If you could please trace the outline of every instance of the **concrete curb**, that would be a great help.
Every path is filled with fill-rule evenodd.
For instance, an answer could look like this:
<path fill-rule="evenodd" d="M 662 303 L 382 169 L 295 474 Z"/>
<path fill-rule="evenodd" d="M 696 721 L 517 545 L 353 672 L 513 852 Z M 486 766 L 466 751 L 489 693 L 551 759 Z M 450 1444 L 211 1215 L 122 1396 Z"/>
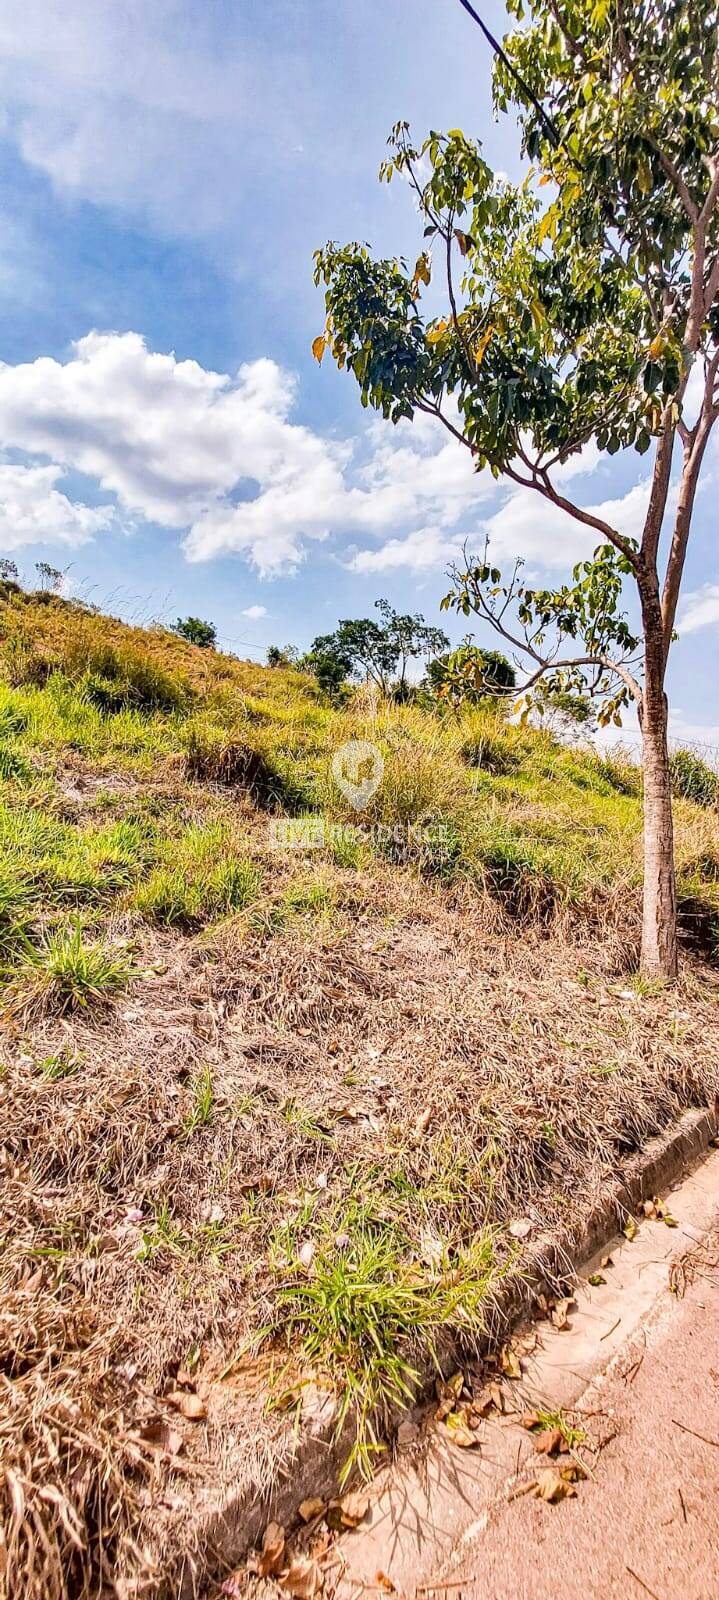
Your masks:
<path fill-rule="evenodd" d="M 547 1234 L 523 1252 L 522 1275 L 507 1280 L 497 1292 L 484 1348 L 489 1352 L 521 1319 L 530 1315 L 542 1290 L 574 1276 L 588 1259 L 607 1244 L 644 1198 L 663 1191 L 704 1154 L 719 1125 L 719 1105 L 686 1112 L 675 1125 L 653 1139 L 618 1171 L 579 1230 L 560 1238 Z M 319 1415 L 300 1437 L 288 1478 L 268 1494 L 260 1481 L 209 1515 L 193 1531 L 193 1554 L 188 1552 L 177 1590 L 178 1600 L 196 1600 L 207 1574 L 237 1565 L 250 1547 L 257 1545 L 269 1520 L 288 1526 L 295 1520 L 300 1500 L 317 1496 L 328 1500 L 337 1492 L 339 1472 L 352 1436 L 349 1424 L 339 1441 L 333 1439 L 333 1418 Z M 441 1355 L 448 1364 L 459 1358 L 459 1345 L 448 1342 Z M 435 1377 L 429 1368 L 424 1378 L 427 1390 Z"/>

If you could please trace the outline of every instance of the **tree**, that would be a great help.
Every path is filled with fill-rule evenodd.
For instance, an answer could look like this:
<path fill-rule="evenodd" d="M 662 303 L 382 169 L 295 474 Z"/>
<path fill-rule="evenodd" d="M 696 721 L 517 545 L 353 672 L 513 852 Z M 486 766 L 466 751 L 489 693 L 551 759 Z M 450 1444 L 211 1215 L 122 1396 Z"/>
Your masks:
<path fill-rule="evenodd" d="M 44 561 L 35 563 L 35 570 L 38 576 L 40 590 L 46 592 L 59 593 L 63 584 L 64 574 L 62 570 Z"/>
<path fill-rule="evenodd" d="M 192 616 L 182 619 L 178 618 L 172 630 L 186 641 L 203 649 L 216 647 L 217 636 L 216 628 L 211 622 Z"/>
<path fill-rule="evenodd" d="M 508 703 L 516 683 L 516 672 L 505 656 L 498 651 L 482 649 L 473 642 L 471 635 L 467 635 L 460 646 L 435 658 L 428 663 L 427 678 L 431 687 L 440 697 L 455 705 L 470 704 L 477 705 L 489 699 Z"/>
<path fill-rule="evenodd" d="M 516 109 L 524 156 L 535 164 L 519 185 L 493 175 L 475 142 L 456 129 L 413 146 L 406 123 L 396 125 L 382 174 L 388 182 L 397 172 L 411 183 L 424 225 L 424 247 L 412 271 L 401 259 L 373 260 L 364 245 L 328 246 L 316 253 L 316 278 L 325 284 L 327 323 L 314 355 L 327 348 L 360 384 L 362 402 L 395 421 L 421 411 L 434 417 L 471 452 L 475 465 L 535 493 L 557 512 L 556 538 L 573 518 L 601 540 L 595 555 L 557 592 L 526 588 L 517 570 L 505 583 L 489 559 L 466 559 L 446 603 L 489 620 L 528 665 L 526 690 L 541 680 L 599 696 L 603 715 L 617 718 L 631 701 L 639 713 L 644 759 L 644 890 L 642 966 L 646 975 L 672 978 L 677 972 L 677 920 L 665 681 L 699 475 L 719 409 L 719 197 L 718 18 L 716 0 L 508 0 L 509 11 L 527 22 L 506 37 L 494 68 L 495 107 Z M 566 462 L 586 447 L 652 453 L 643 530 L 636 543 L 606 516 L 578 505 L 567 485 Z M 435 270 L 442 275 L 447 306 L 441 316 L 422 317 L 421 293 Z M 621 608 L 624 584 L 634 584 L 640 623 L 635 636 Z M 697 415 L 686 397 L 690 376 L 696 380 Z"/>
<path fill-rule="evenodd" d="M 412 659 L 423 659 L 448 645 L 449 641 L 442 629 L 427 624 L 421 615 L 398 614 L 385 599 L 374 602 L 382 621 L 370 618 L 341 620 L 335 632 L 315 639 L 305 660 L 309 666 L 333 685 L 334 692 L 350 677 L 370 679 L 384 696 L 394 692 L 401 699 L 406 691 L 408 665 Z"/>
<path fill-rule="evenodd" d="M 266 656 L 267 665 L 271 667 L 290 667 L 296 665 L 299 659 L 299 653 L 296 647 L 289 645 L 282 647 L 272 644 L 267 647 Z"/>
<path fill-rule="evenodd" d="M 0 581 L 7 583 L 18 584 L 19 576 L 17 564 L 11 558 L 3 557 L 0 560 Z"/>

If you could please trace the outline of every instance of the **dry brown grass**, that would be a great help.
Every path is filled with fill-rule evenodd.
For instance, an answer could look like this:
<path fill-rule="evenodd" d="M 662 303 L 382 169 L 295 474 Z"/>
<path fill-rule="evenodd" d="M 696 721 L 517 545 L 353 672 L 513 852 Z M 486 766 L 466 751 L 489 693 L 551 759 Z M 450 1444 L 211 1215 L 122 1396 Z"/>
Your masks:
<path fill-rule="evenodd" d="M 107 1560 L 132 1588 L 142 1567 L 148 1593 L 182 1563 L 203 1504 L 279 1471 L 291 1448 L 292 1420 L 265 1411 L 272 1359 L 231 1361 L 269 1323 L 282 1340 L 275 1295 L 285 1276 L 276 1250 L 289 1221 L 301 1243 L 366 1201 L 396 1217 L 398 1185 L 419 1260 L 430 1235 L 452 1250 L 488 1222 L 501 1230 L 519 1215 L 568 1239 L 625 1156 L 689 1105 L 706 1102 L 718 1089 L 716 993 L 710 975 L 695 968 L 679 991 L 642 995 L 613 978 L 604 943 L 517 937 L 479 925 L 476 898 L 447 898 L 388 871 L 365 890 L 364 912 L 341 938 L 324 939 L 312 922 L 276 937 L 239 924 L 192 942 L 148 935 L 143 962 L 165 969 L 120 1003 L 111 1029 L 85 1017 L 43 1020 L 32 1037 L 9 1044 L 3 1094 L 6 1159 L 3 1350 L 5 1494 L 19 1596 L 92 1594 Z M 192 1352 L 208 1416 L 201 1426 L 179 1422 L 184 1448 L 175 1463 L 137 1439 L 143 1427 L 166 1427 L 168 1391 Z M 194 1087 L 203 1071 L 213 1084 L 210 1115 L 192 1127 Z M 39 1063 L 67 1047 L 79 1063 L 66 1077 L 48 1078 Z"/>
<path fill-rule="evenodd" d="M 508 1225 L 529 1220 L 528 1246 L 546 1228 L 567 1245 L 627 1156 L 689 1106 L 708 1103 L 719 1090 L 717 971 L 688 960 L 678 989 L 649 991 L 623 977 L 637 952 L 636 802 L 574 786 L 563 751 L 548 775 L 542 741 L 531 744 L 536 769 L 496 776 L 460 762 L 452 737 L 409 707 L 390 713 L 357 702 L 346 715 L 318 709 L 306 681 L 214 657 L 168 636 L 25 601 L 7 619 L 26 653 L 79 672 L 90 644 L 140 649 L 212 702 L 197 720 L 99 718 L 71 695 L 62 714 L 31 697 L 38 781 L 12 804 L 89 829 L 124 814 L 162 819 L 153 857 L 172 875 L 182 863 L 170 847 L 190 827 L 218 826 L 216 853 L 236 848 L 258 869 L 259 895 L 222 923 L 187 937 L 146 916 L 136 878 L 79 903 L 89 941 L 131 951 L 137 979 L 107 995 L 107 1005 L 66 1008 L 61 993 L 10 987 L 0 1074 L 0 1433 L 5 1582 L 17 1600 L 175 1594 L 207 1511 L 281 1475 L 293 1455 L 296 1415 L 267 1407 L 278 1378 L 309 1379 L 282 1296 L 312 1281 L 312 1250 L 331 1254 L 339 1238 L 385 1238 L 401 1266 L 430 1291 L 483 1236 L 491 1241 L 487 1287 L 517 1254 Z M 302 802 L 303 785 L 336 816 L 344 813 L 326 785 L 330 750 L 353 733 L 381 739 L 388 777 L 374 819 L 451 817 L 463 834 L 470 866 L 442 885 L 421 858 L 398 867 L 360 841 L 353 865 L 338 852 L 307 858 L 270 848 L 266 810 Z M 716 819 L 685 803 L 678 808 L 681 861 L 696 892 L 715 883 Z M 68 910 L 61 885 L 56 901 L 33 900 L 28 938 L 41 953 Z M 184 1371 L 207 1414 L 190 1422 L 170 1400 Z M 595 852 L 591 872 L 573 877 L 578 860 Z M 427 1359 L 430 1346 L 409 1338 L 410 1354 Z M 28 846 L 21 872 L 37 867 Z"/>

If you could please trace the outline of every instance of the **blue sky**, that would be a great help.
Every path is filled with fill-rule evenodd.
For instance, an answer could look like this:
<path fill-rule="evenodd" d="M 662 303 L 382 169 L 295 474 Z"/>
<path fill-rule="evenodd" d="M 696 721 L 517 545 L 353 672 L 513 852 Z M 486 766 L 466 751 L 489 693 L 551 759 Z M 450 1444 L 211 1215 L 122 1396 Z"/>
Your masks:
<path fill-rule="evenodd" d="M 74 590 L 128 617 L 170 619 L 189 611 L 213 618 L 227 647 L 260 657 L 268 641 L 306 643 L 342 616 L 366 614 L 378 594 L 437 620 L 447 560 L 460 538 L 481 540 L 489 528 L 497 558 L 525 555 L 532 570 L 560 577 L 590 544 L 581 529 L 473 475 L 463 452 L 425 426 L 396 430 L 362 411 L 352 379 L 312 360 L 309 344 L 324 322 L 321 296 L 312 283 L 312 250 L 328 238 L 365 238 L 379 251 L 416 253 L 419 229 L 407 190 L 375 181 L 389 126 L 401 115 L 417 130 L 460 125 L 481 137 L 491 165 L 512 174 L 518 167 L 513 124 L 491 118 L 488 47 L 455 0 L 276 0 L 272 6 L 233 0 L 0 0 L 0 548 L 29 572 L 38 558 L 69 568 Z M 713 536 L 714 452 L 702 490 L 671 679 L 675 733 L 719 743 L 719 713 L 715 704 L 719 571 Z M 619 525 L 634 532 L 641 516 L 646 462 L 630 453 L 607 463 L 584 458 L 571 490 L 585 505 L 610 505 Z M 484 15 L 501 32 L 503 8 L 489 0 Z"/>

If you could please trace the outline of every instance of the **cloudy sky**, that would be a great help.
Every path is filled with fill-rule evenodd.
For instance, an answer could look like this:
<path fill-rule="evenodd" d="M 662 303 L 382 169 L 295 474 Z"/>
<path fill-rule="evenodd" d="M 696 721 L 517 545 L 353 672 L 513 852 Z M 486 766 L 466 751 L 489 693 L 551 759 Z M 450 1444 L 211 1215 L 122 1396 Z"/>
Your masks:
<path fill-rule="evenodd" d="M 510 174 L 518 169 L 512 122 L 491 119 L 488 48 L 456 0 L 180 0 L 0 0 L 0 549 L 29 573 L 39 558 L 69 569 L 68 584 L 81 594 L 128 617 L 170 619 L 190 611 L 213 618 L 227 647 L 260 657 L 269 641 L 305 643 L 345 615 L 366 614 L 378 594 L 437 620 L 446 563 L 461 542 L 491 536 L 495 559 L 525 555 L 533 572 L 561 576 L 593 540 L 542 505 L 473 474 L 466 453 L 425 422 L 393 428 L 362 411 L 352 379 L 312 360 L 309 345 L 324 322 L 321 296 L 312 283 L 312 250 L 329 237 L 366 239 L 379 251 L 417 253 L 417 219 L 404 186 L 379 187 L 375 175 L 392 121 L 407 116 L 416 130 L 461 125 L 482 137 L 489 162 Z M 716 448 L 702 489 L 672 672 L 675 732 L 718 743 L 719 563 L 714 535 Z M 591 453 L 573 468 L 572 492 L 585 506 L 600 507 L 626 532 L 638 531 L 646 496 L 646 462 L 630 453 L 602 464 Z M 485 16 L 501 31 L 500 0 L 486 0 Z"/>

